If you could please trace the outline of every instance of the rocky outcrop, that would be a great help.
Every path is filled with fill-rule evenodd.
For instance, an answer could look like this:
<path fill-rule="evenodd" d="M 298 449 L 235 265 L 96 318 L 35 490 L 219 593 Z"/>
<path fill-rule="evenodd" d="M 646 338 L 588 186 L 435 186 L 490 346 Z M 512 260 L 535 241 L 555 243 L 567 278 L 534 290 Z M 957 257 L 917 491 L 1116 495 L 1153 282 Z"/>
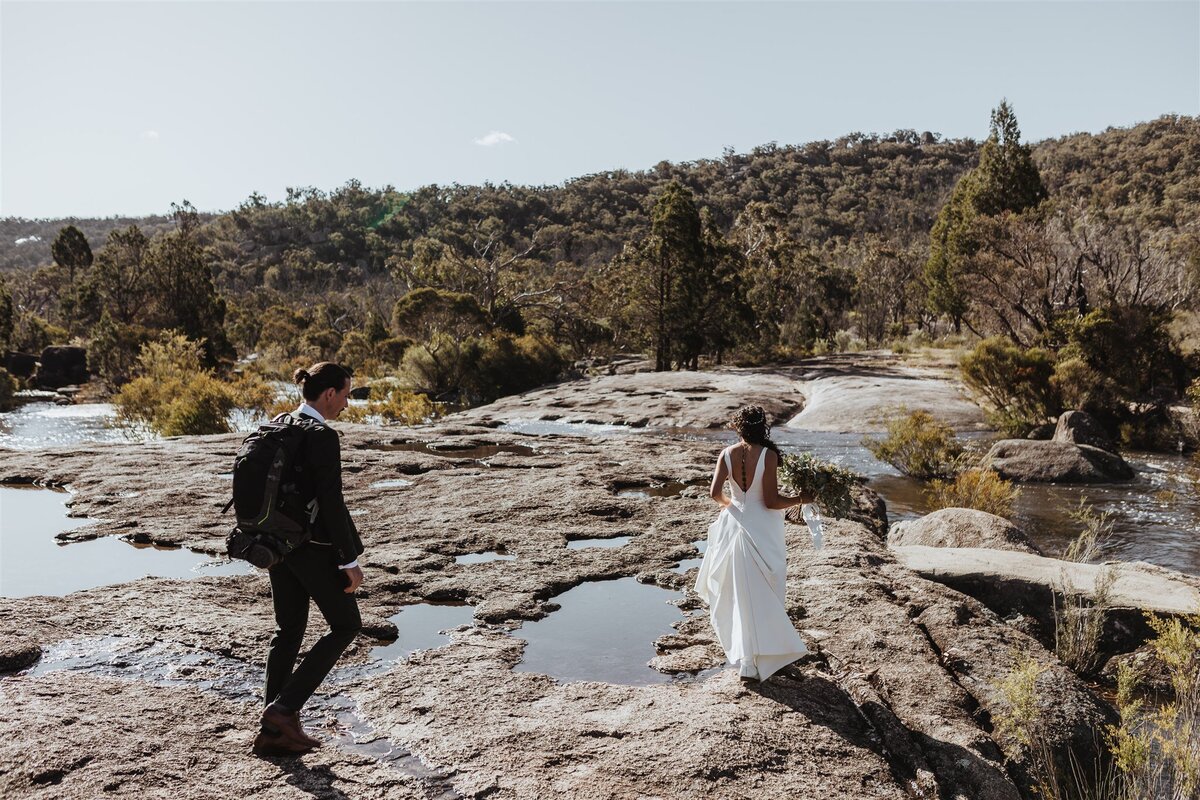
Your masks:
<path fill-rule="evenodd" d="M 516 420 L 528 420 L 650 427 L 722 428 L 726 426 L 734 411 L 746 404 L 761 405 L 775 424 L 786 422 L 803 407 L 804 399 L 793 380 L 784 375 L 753 370 L 728 368 L 711 371 L 649 372 L 611 375 L 562 383 L 522 395 L 502 398 L 497 402 L 448 417 L 449 422 L 495 426 Z"/>
<path fill-rule="evenodd" d="M 960 508 L 948 508 L 935 511 L 918 519 L 895 523 L 889 531 L 888 546 L 920 545 L 934 547 L 945 547 L 990 548 L 1040 554 L 1040 550 L 1021 529 L 1002 517 L 979 510 Z"/>
<path fill-rule="evenodd" d="M 1115 443 L 1095 418 L 1085 412 L 1072 410 L 1064 413 L 1058 418 L 1052 438 L 1057 441 L 1091 446 L 1114 454 L 1117 448 Z"/>
<path fill-rule="evenodd" d="M 832 356 L 807 360 L 803 371 L 798 371 L 799 387 L 807 399 L 803 411 L 788 422 L 788 427 L 825 431 L 886 432 L 888 420 L 902 408 L 908 411 L 925 410 L 956 430 L 979 430 L 987 428 L 982 410 L 967 396 L 953 369 L 935 366 L 915 367 L 899 363 L 898 359 L 879 353 Z"/>
<path fill-rule="evenodd" d="M 828 521 L 824 549 L 814 554 L 805 528 L 788 526 L 789 612 L 814 654 L 763 685 L 743 685 L 729 670 L 647 687 L 568 681 L 512 669 L 522 658 L 521 626 L 554 611 L 554 597 L 589 580 L 630 576 L 673 590 L 681 612 L 677 631 L 659 640 L 657 664 L 667 670 L 718 668 L 723 659 L 686 576 L 672 570 L 704 534 L 716 507 L 703 496 L 624 497 L 614 491 L 635 476 L 654 483 L 703 481 L 720 445 L 651 435 L 533 438 L 462 425 L 386 429 L 341 424 L 347 498 L 367 546 L 362 607 L 369 624 L 305 719 L 327 748 L 281 766 L 247 758 L 263 658 L 272 627 L 267 580 L 261 574 L 182 581 L 147 579 L 70 595 L 0 600 L 0 633 L 20 636 L 44 652 L 35 674 L 0 678 L 8 713 L 0 724 L 0 792 L 17 796 L 93 796 L 107 785 L 124 792 L 169 791 L 183 779 L 170 763 L 215 764 L 236 775 L 213 796 L 256 798 L 287 794 L 281 775 L 312 797 L 431 797 L 447 792 L 490 797 L 726 796 L 941 797 L 1018 800 L 1030 782 L 1013 745 L 995 733 L 991 718 L 1006 707 L 998 687 L 1024 653 L 1046 666 L 1041 690 L 1054 746 L 1089 758 L 1090 732 L 1109 718 L 1102 704 L 1039 644 L 972 598 L 914 573 L 885 546 L 879 500 L 864 490 L 859 499 L 866 522 Z M 218 514 L 228 495 L 227 471 L 240 437 L 227 435 L 5 456 L 0 481 L 32 478 L 73 487 L 72 513 L 102 520 L 67 533 L 68 539 L 141 532 L 150 540 L 219 552 L 228 522 Z M 396 634 L 387 619 L 409 602 L 469 601 L 476 625 L 453 632 L 450 644 L 386 666 L 372 661 L 371 648 Z M 335 733 L 351 711 L 385 743 L 365 755 Z M 511 561 L 460 566 L 454 555 L 500 548 L 517 557 Z M 624 547 L 572 550 L 568 539 L 630 537 Z M 372 756 L 393 746 L 415 756 L 393 765 Z M 384 490 L 372 485 L 399 475 L 412 483 Z M 322 632 L 315 618 L 309 642 Z"/>
<path fill-rule="evenodd" d="M 1006 479 L 1021 482 L 1081 483 L 1120 481 L 1131 479 L 1134 475 L 1133 469 L 1119 455 L 1087 445 L 1080 445 L 1062 441 L 1045 441 L 1022 439 L 1007 439 L 995 443 L 985 456 L 984 463 Z"/>
<path fill-rule="evenodd" d="M 1196 614 L 1200 609 L 1200 579 L 1149 564 L 1117 562 L 1102 564 L 1075 563 L 1021 552 L 974 548 L 945 548 L 918 546 L 892 547 L 899 561 L 923 577 L 942 583 L 976 599 L 1005 619 L 1023 618 L 1034 623 L 1029 628 L 1043 643 L 1052 644 L 1054 635 L 1054 609 L 1064 593 L 1094 601 L 1098 585 L 1104 586 L 1106 623 L 1100 647 L 1105 657 L 1136 650 L 1152 635 L 1144 617 L 1147 610 L 1164 616 Z"/>
<path fill-rule="evenodd" d="M 39 365 L 35 375 L 35 381 L 38 387 L 44 389 L 58 389 L 65 386 L 87 382 L 89 375 L 86 350 L 81 347 L 63 346 L 52 346 L 44 349 L 41 355 Z"/>

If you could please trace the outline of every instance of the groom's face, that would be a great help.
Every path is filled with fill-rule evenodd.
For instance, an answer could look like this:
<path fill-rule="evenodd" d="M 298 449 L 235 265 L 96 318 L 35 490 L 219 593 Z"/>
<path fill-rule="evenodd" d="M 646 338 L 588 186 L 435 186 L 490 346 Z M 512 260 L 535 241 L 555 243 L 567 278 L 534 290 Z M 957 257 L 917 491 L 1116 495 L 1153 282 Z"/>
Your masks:
<path fill-rule="evenodd" d="M 327 390 L 326 396 L 328 397 L 327 410 L 323 415 L 328 420 L 335 420 L 348 405 L 348 401 L 352 385 L 352 379 L 347 379 L 343 389 L 339 391 L 332 389 Z"/>

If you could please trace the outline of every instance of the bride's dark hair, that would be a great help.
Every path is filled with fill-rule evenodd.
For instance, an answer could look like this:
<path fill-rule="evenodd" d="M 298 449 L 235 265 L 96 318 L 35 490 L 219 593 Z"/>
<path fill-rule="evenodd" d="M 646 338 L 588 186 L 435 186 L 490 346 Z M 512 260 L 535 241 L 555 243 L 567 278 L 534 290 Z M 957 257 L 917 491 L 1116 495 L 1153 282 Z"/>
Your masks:
<path fill-rule="evenodd" d="M 771 449 L 778 454 L 782 453 L 779 448 L 769 437 L 771 427 L 763 407 L 755 405 L 749 405 L 743 407 L 734 413 L 730 421 L 730 428 L 736 432 L 742 440 Z"/>

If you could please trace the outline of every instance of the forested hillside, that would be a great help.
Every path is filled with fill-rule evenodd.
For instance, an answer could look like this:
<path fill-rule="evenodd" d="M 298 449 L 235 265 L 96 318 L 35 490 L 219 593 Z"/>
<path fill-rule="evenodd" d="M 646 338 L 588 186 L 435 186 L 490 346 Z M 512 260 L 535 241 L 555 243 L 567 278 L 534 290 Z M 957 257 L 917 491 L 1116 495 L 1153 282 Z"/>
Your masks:
<path fill-rule="evenodd" d="M 536 377 L 554 373 L 558 361 L 620 350 L 654 350 L 660 368 L 696 366 L 702 357 L 762 361 L 853 341 L 878 343 L 965 326 L 982 337 L 1000 333 L 1016 346 L 1061 348 L 1071 338 L 1060 322 L 1117 305 L 1168 316 L 1193 307 L 1200 255 L 1200 119 L 1168 116 L 1138 126 L 1023 145 L 1010 108 L 1000 105 L 989 142 L 944 139 L 929 133 L 857 134 L 790 147 L 771 144 L 709 160 L 584 176 L 557 186 L 428 186 L 409 192 L 367 188 L 354 181 L 332 191 L 293 189 L 277 204 L 255 195 L 227 214 L 201 215 L 184 202 L 168 216 L 143 219 L 0 221 L 0 259 L 12 297 L 11 345 L 25 350 L 73 338 L 101 346 L 100 367 L 115 384 L 128 378 L 139 345 L 168 329 L 202 340 L 211 364 L 258 351 L 278 363 L 336 357 L 371 371 L 403 370 L 416 389 L 479 401 L 513 388 L 496 377 L 528 368 Z M 1022 202 L 999 201 L 1018 189 L 1021 168 L 1034 183 Z M 490 358 L 503 366 L 482 386 L 477 377 Z"/>

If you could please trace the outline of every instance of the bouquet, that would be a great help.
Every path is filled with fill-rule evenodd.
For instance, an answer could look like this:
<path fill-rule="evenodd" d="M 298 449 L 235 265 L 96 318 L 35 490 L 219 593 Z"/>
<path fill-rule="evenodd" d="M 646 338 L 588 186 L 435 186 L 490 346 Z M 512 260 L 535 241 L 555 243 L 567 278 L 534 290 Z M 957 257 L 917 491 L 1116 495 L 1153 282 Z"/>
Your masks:
<path fill-rule="evenodd" d="M 815 494 L 816 502 L 830 517 L 844 517 L 853 508 L 852 488 L 864 480 L 857 473 L 832 463 L 821 460 L 810 453 L 786 454 L 782 457 L 779 468 L 780 479 L 793 491 Z"/>

